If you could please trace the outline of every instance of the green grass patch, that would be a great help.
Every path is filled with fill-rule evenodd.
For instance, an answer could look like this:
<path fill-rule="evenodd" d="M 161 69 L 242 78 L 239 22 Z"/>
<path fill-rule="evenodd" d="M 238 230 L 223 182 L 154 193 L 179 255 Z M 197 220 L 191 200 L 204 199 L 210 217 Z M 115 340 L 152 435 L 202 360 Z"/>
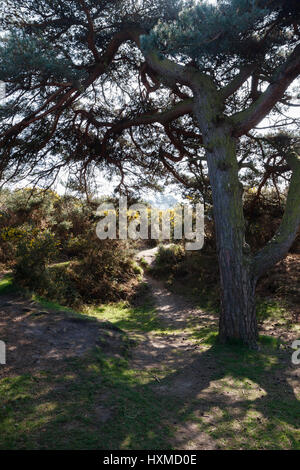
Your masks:
<path fill-rule="evenodd" d="M 148 299 L 143 306 L 133 307 L 126 302 L 122 302 L 98 306 L 86 306 L 83 311 L 86 315 L 102 320 L 108 321 L 112 323 L 122 330 L 143 333 L 152 331 L 153 332 L 159 332 L 163 329 L 163 325 L 157 316 L 154 306 L 150 299 Z"/>
<path fill-rule="evenodd" d="M 260 335 L 259 338 L 259 344 L 261 344 L 269 346 L 269 347 L 274 349 L 279 348 L 279 347 L 281 343 L 280 339 L 276 337 L 264 335 Z"/>
<path fill-rule="evenodd" d="M 214 369 L 206 380 L 200 382 L 192 395 L 187 388 L 187 397 L 177 397 L 173 395 L 174 385 L 178 379 L 185 380 L 187 371 L 167 371 L 158 384 L 154 377 L 155 371 L 137 370 L 132 368 L 126 359 L 109 357 L 96 348 L 83 358 L 69 360 L 59 363 L 55 371 L 41 371 L 31 375 L 23 375 L 0 380 L 0 449 L 164 449 L 181 448 L 175 438 L 177 430 L 193 423 L 193 434 L 182 435 L 182 443 L 195 440 L 203 433 L 207 435 L 208 442 L 213 442 L 215 447 L 227 449 L 299 449 L 299 400 L 288 386 L 284 369 L 279 377 L 283 384 L 277 380 L 281 357 L 279 353 L 265 345 L 259 353 L 236 346 L 228 347 L 215 345 L 198 356 L 197 363 L 201 375 L 201 364 L 211 363 Z M 156 388 L 163 385 L 167 391 L 163 394 L 157 394 Z"/>
<path fill-rule="evenodd" d="M 205 389 L 203 395 L 199 393 L 198 398 L 194 400 L 189 412 L 185 417 L 186 422 L 197 423 L 199 432 L 207 434 L 221 449 L 268 449 L 272 450 L 287 449 L 300 450 L 299 402 L 300 396 L 290 384 L 290 378 L 286 353 L 281 352 L 268 341 L 261 341 L 261 351 L 253 351 L 241 346 L 227 346 L 215 345 L 207 352 L 203 353 L 203 361 L 211 361 L 210 357 L 214 357 L 216 361 L 215 366 L 216 374 Z"/>
<path fill-rule="evenodd" d="M 98 348 L 84 359 L 65 361 L 64 368 L 58 367 L 57 373 L 46 371 L 31 376 L 26 375 L 0 380 L 0 449 L 153 449 L 170 448 L 169 440 L 172 433 L 167 417 L 169 413 L 175 413 L 180 401 L 168 397 L 162 398 L 159 402 L 150 385 L 154 379 L 148 374 L 130 369 L 126 360 L 107 357 L 102 354 Z"/>
<path fill-rule="evenodd" d="M 0 279 L 0 295 L 8 294 L 16 291 L 17 289 L 13 282 L 13 278 L 11 274 L 7 274 Z"/>
<path fill-rule="evenodd" d="M 39 303 L 41 307 L 51 310 L 57 310 L 72 313 L 77 313 L 75 311 L 68 307 L 60 305 L 59 303 L 51 301 L 35 294 L 32 294 L 31 296 L 32 300 Z"/>
<path fill-rule="evenodd" d="M 299 392 L 291 383 L 289 352 L 280 350 L 278 338 L 269 336 L 260 336 L 260 351 L 252 351 L 240 345 L 223 346 L 217 343 L 217 318 L 204 310 L 196 316 L 192 314 L 183 331 L 166 326 L 158 317 L 151 298 L 145 294 L 143 305 L 133 306 L 125 302 L 98 306 L 87 306 L 81 314 L 39 297 L 34 298 L 46 309 L 63 311 L 67 314 L 109 322 L 124 331 L 142 338 L 145 333 L 156 335 L 182 334 L 193 339 L 201 348 L 196 349 L 193 363 L 183 367 L 179 356 L 180 368 L 174 359 L 158 368 L 136 370 L 131 365 L 124 350 L 123 357 L 114 357 L 104 354 L 101 348 L 95 348 L 83 357 L 58 361 L 55 368 L 0 379 L 0 449 L 133 449 L 179 449 L 187 445 L 196 445 L 203 437 L 216 448 L 227 449 L 300 449 Z M 183 383 L 186 393 L 176 394 L 178 383 Z M 270 315 L 266 321 L 279 311 L 268 306 Z"/>
<path fill-rule="evenodd" d="M 267 320 L 277 321 L 283 325 L 286 323 L 290 315 L 287 309 L 283 304 L 283 303 L 278 300 L 272 299 L 262 299 L 258 298 L 256 307 L 257 317 L 258 321 L 262 323 Z"/>
<path fill-rule="evenodd" d="M 218 333 L 215 329 L 214 331 L 214 326 L 212 325 L 213 326 L 199 327 L 195 327 L 190 329 L 191 337 L 198 341 L 200 340 L 200 343 L 203 344 L 211 346 L 217 343 Z"/>

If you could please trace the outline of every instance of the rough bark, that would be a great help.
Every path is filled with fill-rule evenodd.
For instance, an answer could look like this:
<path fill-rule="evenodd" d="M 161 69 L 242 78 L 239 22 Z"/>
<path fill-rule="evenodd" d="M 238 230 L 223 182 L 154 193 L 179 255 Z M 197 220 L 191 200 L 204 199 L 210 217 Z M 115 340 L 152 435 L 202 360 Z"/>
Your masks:
<path fill-rule="evenodd" d="M 214 215 L 219 263 L 221 287 L 221 306 L 219 332 L 219 338 L 221 342 L 238 341 L 255 348 L 258 336 L 255 306 L 255 293 L 256 279 L 253 272 L 252 257 L 246 249 L 244 240 L 245 228 L 242 199 L 242 189 L 238 176 L 238 164 L 236 154 L 236 140 L 232 135 L 232 128 L 224 116 L 220 119 L 221 111 L 218 107 L 218 101 L 207 93 L 196 98 L 197 105 L 195 111 L 203 137 L 206 149 L 210 182 L 212 190 Z"/>
<path fill-rule="evenodd" d="M 214 218 L 215 222 L 218 253 L 221 285 L 221 309 L 220 314 L 219 337 L 222 342 L 239 341 L 255 348 L 258 336 L 255 306 L 255 293 L 256 279 L 253 272 L 251 253 L 247 253 L 244 240 L 245 228 L 242 203 L 242 192 L 238 176 L 238 167 L 235 152 L 235 142 L 228 134 L 225 128 L 211 134 L 209 137 L 212 147 L 207 153 L 209 174 L 213 197 Z"/>

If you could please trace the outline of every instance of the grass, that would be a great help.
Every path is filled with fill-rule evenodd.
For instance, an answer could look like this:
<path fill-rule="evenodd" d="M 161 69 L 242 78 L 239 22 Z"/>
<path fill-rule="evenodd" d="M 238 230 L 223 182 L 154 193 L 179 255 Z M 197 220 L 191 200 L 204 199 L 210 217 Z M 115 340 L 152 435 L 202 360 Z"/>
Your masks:
<path fill-rule="evenodd" d="M 161 322 L 157 317 L 155 309 L 150 299 L 147 298 L 144 305 L 137 307 L 132 307 L 126 302 L 121 302 L 98 306 L 87 306 L 82 310 L 86 315 L 111 322 L 119 328 L 123 330 L 139 333 L 144 333 L 152 331 L 160 332 L 164 328 Z"/>
<path fill-rule="evenodd" d="M 34 373 L 5 378 L 0 381 L 0 449 L 95 449 L 132 449 L 163 448 L 171 435 L 171 430 L 167 424 L 162 424 L 161 403 L 165 411 L 175 412 L 179 402 L 166 398 L 158 403 L 156 394 L 151 389 L 153 378 L 152 373 L 131 369 L 126 358 L 116 358 L 105 355 L 100 348 L 96 348 L 83 358 L 67 360 L 57 364 L 57 371 L 45 370 Z M 145 305 L 134 309 L 122 303 L 95 308 L 90 307 L 86 309 L 89 315 L 81 314 L 86 318 L 98 318 L 112 323 L 129 331 L 142 333 L 159 327 L 153 306 L 149 300 Z M 37 297 L 35 298 L 44 308 L 64 310 L 68 313 L 72 312 L 56 304 Z"/>
<path fill-rule="evenodd" d="M 65 361 L 54 371 L 41 371 L 31 375 L 24 375 L 3 379 L 0 383 L 0 449 L 171 449 L 176 447 L 173 443 L 179 429 L 193 423 L 198 431 L 191 437 L 191 441 L 203 433 L 214 442 L 217 448 L 236 449 L 299 449 L 300 436 L 299 427 L 299 400 L 291 395 L 289 390 L 278 394 L 279 387 L 270 386 L 281 359 L 276 352 L 265 349 L 262 353 L 251 352 L 242 348 L 213 347 L 208 353 L 204 353 L 203 361 L 208 361 L 210 356 L 217 359 L 217 368 L 204 388 L 186 399 L 178 399 L 171 394 L 157 395 L 155 382 L 149 373 L 131 369 L 127 360 L 107 357 L 97 348 L 84 358 Z M 173 373 L 161 380 L 172 390 Z M 181 375 L 175 372 L 175 378 Z"/>
<path fill-rule="evenodd" d="M 276 338 L 265 336 L 260 339 L 261 351 L 251 351 L 238 345 L 229 347 L 221 346 L 216 343 L 216 317 L 210 314 L 200 319 L 191 318 L 184 332 L 201 346 L 192 365 L 178 370 L 176 364 L 159 370 L 133 369 L 127 356 L 113 357 L 106 353 L 99 347 L 93 349 L 84 357 L 59 361 L 57 367 L 0 379 L 0 449 L 177 449 L 186 446 L 201 446 L 202 440 L 216 448 L 225 449 L 300 449 L 300 390 L 294 374 L 296 370 L 290 363 L 290 352 L 278 348 L 279 344 Z M 130 335 L 168 335 L 178 332 L 165 327 L 157 317 L 151 298 L 146 295 L 142 305 L 134 307 L 124 302 L 97 307 L 89 306 L 82 312 L 82 316 L 110 322 Z M 186 388 L 186 394 L 179 396 L 173 393 L 178 382 L 188 383 L 191 376 L 198 379 L 196 388 Z M 262 316 L 269 321 L 283 313 L 276 307 L 264 306 Z M 11 278 L 7 277 L 0 281 L 0 292 L 7 292 L 13 288 Z M 39 299 L 44 308 L 63 310 L 62 306 Z M 159 381 L 155 378 L 159 373 Z"/>
<path fill-rule="evenodd" d="M 14 292 L 16 289 L 13 283 L 13 279 L 11 275 L 9 274 L 5 275 L 0 279 L 0 295 L 8 294 Z"/>
<path fill-rule="evenodd" d="M 155 395 L 147 383 L 151 379 L 129 368 L 127 361 L 105 357 L 98 348 L 83 360 L 67 360 L 62 370 L 56 373 L 44 371 L 32 376 L 22 376 L 1 380 L 0 387 L 1 408 L 0 415 L 0 448 L 4 449 L 79 449 L 133 449 L 162 448 L 171 434 L 167 423 L 163 425 L 162 418 L 170 409 L 174 411 L 179 404 L 166 399 L 159 403 Z M 161 404 L 165 411 L 161 412 Z"/>
<path fill-rule="evenodd" d="M 261 352 L 255 352 L 239 346 L 233 347 L 218 346 L 214 349 L 217 356 L 217 368 L 219 377 L 212 381 L 205 391 L 205 395 L 202 399 L 194 401 L 195 409 L 205 408 L 205 413 L 192 412 L 190 418 L 193 422 L 197 422 L 200 430 L 208 434 L 220 444 L 221 448 L 232 449 L 300 449 L 300 432 L 299 407 L 300 392 L 299 387 L 296 392 L 289 384 L 284 357 L 284 353 L 280 353 L 273 345 L 262 345 Z M 204 403 L 204 398 L 209 404 Z M 231 396 L 231 400 L 226 399 Z"/>
<path fill-rule="evenodd" d="M 31 298 L 36 302 L 38 302 L 40 306 L 46 309 L 52 310 L 56 310 L 73 313 L 75 314 L 74 310 L 71 309 L 71 308 L 63 306 L 56 302 L 51 301 L 35 294 L 31 294 Z"/>

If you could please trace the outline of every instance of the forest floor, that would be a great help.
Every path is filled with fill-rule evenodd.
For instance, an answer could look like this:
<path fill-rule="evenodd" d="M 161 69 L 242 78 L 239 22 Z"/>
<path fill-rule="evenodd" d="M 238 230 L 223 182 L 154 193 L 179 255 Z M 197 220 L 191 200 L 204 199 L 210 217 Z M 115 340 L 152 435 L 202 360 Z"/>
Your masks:
<path fill-rule="evenodd" d="M 79 314 L 44 301 L 33 300 L 15 291 L 8 275 L 0 279 L 0 338 L 7 344 L 7 365 L 0 365 L 0 449 L 269 449 L 300 449 L 300 367 L 291 363 L 291 341 L 300 337 L 299 329 L 285 329 L 283 323 L 276 320 L 281 333 L 276 335 L 270 327 L 274 322 L 269 316 L 261 326 L 260 351 L 253 351 L 237 346 L 226 347 L 216 344 L 217 326 L 217 315 L 190 302 L 184 297 L 166 289 L 162 283 L 145 274 L 144 284 L 133 306 L 125 302 L 98 306 L 88 306 Z M 154 250 L 139 254 L 150 264 L 154 258 Z"/>

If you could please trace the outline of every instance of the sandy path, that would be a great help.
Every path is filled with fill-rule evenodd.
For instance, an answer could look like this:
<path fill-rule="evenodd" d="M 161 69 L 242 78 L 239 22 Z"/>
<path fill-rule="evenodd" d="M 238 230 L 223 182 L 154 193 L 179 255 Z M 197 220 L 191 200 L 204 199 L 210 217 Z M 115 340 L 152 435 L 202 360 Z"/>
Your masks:
<path fill-rule="evenodd" d="M 177 370 L 192 363 L 197 356 L 202 347 L 191 336 L 187 329 L 200 322 L 204 325 L 210 326 L 215 322 L 215 318 L 211 315 L 201 310 L 196 308 L 186 299 L 167 290 L 163 285 L 163 283 L 146 274 L 144 278 L 150 289 L 156 310 L 156 314 L 160 320 L 161 324 L 161 330 L 145 333 L 134 350 L 133 359 L 134 366 L 143 369 L 170 369 Z M 149 264 L 153 264 L 158 247 L 147 250 L 144 250 L 137 255 L 137 259 L 144 258 Z"/>
<path fill-rule="evenodd" d="M 216 367 L 214 359 L 209 352 L 200 354 L 207 350 L 207 346 L 201 346 L 201 342 L 191 337 L 191 332 L 188 328 L 201 322 L 202 326 L 211 328 L 212 324 L 216 324 L 216 318 L 211 315 L 195 307 L 187 300 L 181 296 L 167 290 L 161 282 L 146 274 L 144 277 L 150 289 L 156 310 L 156 314 L 160 320 L 162 330 L 149 332 L 140 336 L 137 346 L 133 350 L 132 367 L 147 372 L 154 379 L 153 388 L 158 395 L 158 400 L 160 395 L 173 395 L 179 397 L 183 404 L 194 398 L 204 389 L 209 387 L 210 381 Z M 198 449 L 216 449 L 216 442 L 205 433 L 200 432 L 198 426 L 190 420 L 178 426 L 171 443 L 176 448 L 189 450 Z M 151 265 L 155 261 L 156 247 L 138 253 L 137 259 L 143 258 Z"/>

